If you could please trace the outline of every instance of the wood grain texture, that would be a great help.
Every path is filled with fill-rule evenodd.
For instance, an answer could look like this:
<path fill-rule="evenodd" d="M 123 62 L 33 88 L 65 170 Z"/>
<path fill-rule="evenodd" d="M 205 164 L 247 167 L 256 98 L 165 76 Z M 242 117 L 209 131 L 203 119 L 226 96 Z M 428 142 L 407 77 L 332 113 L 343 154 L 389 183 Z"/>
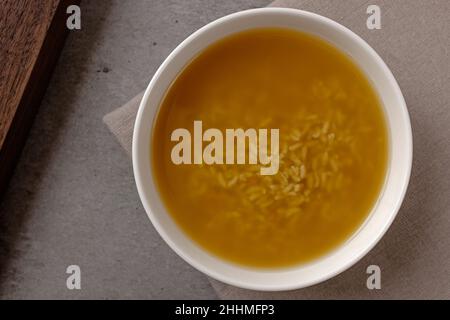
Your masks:
<path fill-rule="evenodd" d="M 78 5 L 79 1 L 65 0 L 0 0 L 0 196 L 12 172 L 23 145 L 35 114 L 40 103 L 68 31 L 65 25 L 66 21 L 66 8 L 73 3 Z"/>

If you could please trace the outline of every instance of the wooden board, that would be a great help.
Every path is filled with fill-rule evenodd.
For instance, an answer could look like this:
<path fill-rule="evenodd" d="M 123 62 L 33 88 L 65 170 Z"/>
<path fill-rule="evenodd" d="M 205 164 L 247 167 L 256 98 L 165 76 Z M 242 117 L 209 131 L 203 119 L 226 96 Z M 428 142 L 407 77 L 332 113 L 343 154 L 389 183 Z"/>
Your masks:
<path fill-rule="evenodd" d="M 12 173 L 21 151 L 33 119 L 44 94 L 52 72 L 63 45 L 67 33 L 66 22 L 67 17 L 66 10 L 69 5 L 79 3 L 79 1 L 65 0 L 0 0 L 0 197 L 3 192 Z"/>

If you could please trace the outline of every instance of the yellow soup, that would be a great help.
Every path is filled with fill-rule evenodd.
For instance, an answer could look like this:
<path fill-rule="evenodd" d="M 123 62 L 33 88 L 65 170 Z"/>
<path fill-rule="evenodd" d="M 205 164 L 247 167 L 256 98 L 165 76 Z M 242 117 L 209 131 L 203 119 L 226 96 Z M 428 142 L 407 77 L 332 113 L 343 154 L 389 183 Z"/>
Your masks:
<path fill-rule="evenodd" d="M 169 213 L 185 233 L 199 245 L 212 254 L 238 264 L 256 267 L 284 267 L 307 262 L 325 255 L 347 240 L 366 219 L 377 199 L 385 179 L 388 154 L 388 136 L 382 107 L 376 93 L 363 73 L 345 54 L 318 38 L 291 30 L 270 28 L 250 30 L 230 36 L 210 46 L 189 63 L 171 85 L 161 103 L 159 113 L 154 124 L 152 143 L 152 167 L 160 194 Z M 224 131 L 228 128 L 279 128 L 279 171 L 273 175 L 260 175 L 260 164 L 174 164 L 170 155 L 176 143 L 171 140 L 171 133 L 178 128 L 186 128 L 193 134 L 193 121 L 203 121 L 203 130 L 214 128 Z"/>

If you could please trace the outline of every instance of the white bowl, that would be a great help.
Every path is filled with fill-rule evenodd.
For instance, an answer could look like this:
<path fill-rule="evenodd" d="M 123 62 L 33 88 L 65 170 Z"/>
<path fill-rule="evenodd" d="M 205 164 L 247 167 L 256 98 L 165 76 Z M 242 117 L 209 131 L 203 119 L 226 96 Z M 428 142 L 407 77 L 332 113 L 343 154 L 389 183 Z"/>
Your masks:
<path fill-rule="evenodd" d="M 313 13 L 298 10 L 281 8 L 265 8 L 244 11 L 229 15 L 206 25 L 184 40 L 168 57 L 156 72 L 145 93 L 138 112 L 134 130 L 132 154 L 134 173 L 138 191 L 144 207 L 155 228 L 174 251 L 192 266 L 211 277 L 228 284 L 248 289 L 274 291 L 296 289 L 312 285 L 328 279 L 349 268 L 371 250 L 384 234 L 396 216 L 405 194 L 409 180 L 412 161 L 412 137 L 410 121 L 405 102 L 399 87 L 391 72 L 379 56 L 365 41 L 348 29 L 329 19 Z M 378 200 L 365 222 L 354 235 L 338 248 L 324 257 L 308 264 L 295 267 L 269 270 L 247 268 L 223 260 L 212 255 L 188 238 L 172 219 L 163 204 L 156 188 L 150 164 L 151 154 L 150 143 L 154 121 L 161 101 L 167 89 L 176 76 L 191 59 L 212 43 L 228 35 L 245 30 L 260 27 L 285 27 L 316 35 L 348 54 L 372 82 L 382 100 L 389 130 L 389 161 L 386 181 Z"/>

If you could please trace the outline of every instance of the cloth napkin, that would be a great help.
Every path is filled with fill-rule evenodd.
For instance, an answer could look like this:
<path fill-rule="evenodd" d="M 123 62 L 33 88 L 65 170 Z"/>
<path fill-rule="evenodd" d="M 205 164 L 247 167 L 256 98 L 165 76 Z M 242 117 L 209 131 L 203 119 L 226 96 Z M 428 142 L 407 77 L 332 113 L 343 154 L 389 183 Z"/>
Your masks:
<path fill-rule="evenodd" d="M 381 56 L 392 70 L 405 96 L 413 127 L 414 149 L 413 171 L 406 198 L 396 219 L 388 232 L 373 250 L 349 270 L 325 282 L 308 288 L 285 292 L 260 292 L 236 288 L 211 279 L 211 283 L 220 298 L 229 299 L 300 299 L 321 298 L 365 299 L 378 298 L 391 299 L 426 298 L 450 298 L 450 93 L 450 0 L 413 0 L 393 1 L 369 0 L 277 0 L 271 6 L 296 8 L 314 12 L 328 17 L 346 26 L 364 38 Z M 134 121 L 142 94 L 140 94 L 123 106 L 104 117 L 104 121 L 126 151 L 130 153 Z M 381 10 L 381 30 L 369 30 L 366 25 L 368 15 L 366 11 L 369 5 L 378 5 Z M 381 270 L 381 290 L 369 290 L 366 285 L 368 275 L 366 271 L 369 265 L 378 265 Z"/>

